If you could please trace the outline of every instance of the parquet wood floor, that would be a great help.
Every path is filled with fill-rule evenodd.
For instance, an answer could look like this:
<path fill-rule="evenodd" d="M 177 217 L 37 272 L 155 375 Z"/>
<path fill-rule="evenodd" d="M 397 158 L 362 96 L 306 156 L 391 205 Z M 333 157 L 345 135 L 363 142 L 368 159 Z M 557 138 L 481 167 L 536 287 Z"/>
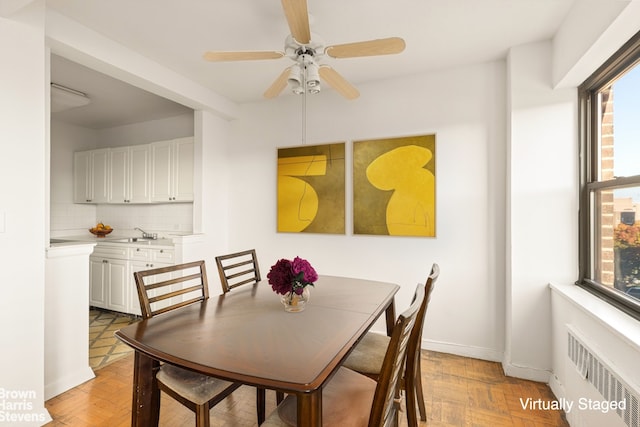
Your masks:
<path fill-rule="evenodd" d="M 569 427 L 561 411 L 524 410 L 519 399 L 550 400 L 556 399 L 547 385 L 503 376 L 501 364 L 428 351 L 422 351 L 422 369 L 428 420 L 420 426 L 441 427 L 485 427 L 515 426 L 520 427 Z M 96 371 L 96 378 L 47 401 L 46 406 L 54 420 L 46 427 L 124 427 L 130 425 L 131 409 L 133 357 L 129 355 Z M 248 387 L 242 387 L 211 410 L 211 427 L 236 427 L 256 425 L 255 403 L 255 389 Z M 195 423 L 194 415 L 187 409 L 163 394 L 161 401 L 160 427 L 193 427 Z M 267 392 L 267 414 L 275 408 L 275 393 Z M 402 417 L 400 426 L 406 426 L 406 418 Z"/>

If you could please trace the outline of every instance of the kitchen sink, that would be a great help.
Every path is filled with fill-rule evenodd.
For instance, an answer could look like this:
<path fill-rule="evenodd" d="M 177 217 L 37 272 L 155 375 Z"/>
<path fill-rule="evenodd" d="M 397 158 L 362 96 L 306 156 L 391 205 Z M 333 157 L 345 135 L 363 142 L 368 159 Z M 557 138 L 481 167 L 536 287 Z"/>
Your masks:
<path fill-rule="evenodd" d="M 140 243 L 144 242 L 148 242 L 154 239 L 132 237 L 130 238 L 125 238 L 109 240 L 109 241 L 114 242 L 129 243 L 136 242 L 140 242 Z"/>
<path fill-rule="evenodd" d="M 129 237 L 131 238 L 109 239 L 108 242 L 123 243 L 136 243 L 140 244 L 159 245 L 168 245 L 172 244 L 171 239 L 155 239 L 139 237 Z"/>

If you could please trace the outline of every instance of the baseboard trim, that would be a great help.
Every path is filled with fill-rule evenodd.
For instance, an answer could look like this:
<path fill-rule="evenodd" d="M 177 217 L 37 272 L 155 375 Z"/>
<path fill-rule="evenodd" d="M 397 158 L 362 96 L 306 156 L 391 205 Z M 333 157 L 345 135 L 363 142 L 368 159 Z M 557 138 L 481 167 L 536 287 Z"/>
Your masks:
<path fill-rule="evenodd" d="M 45 401 L 50 399 L 91 379 L 95 378 L 95 373 L 89 366 L 78 370 L 71 374 L 65 376 L 45 385 L 44 389 L 45 397 Z"/>
<path fill-rule="evenodd" d="M 551 376 L 551 372 L 547 370 L 540 369 L 529 367 L 519 366 L 508 363 L 503 360 L 502 364 L 505 375 L 522 379 L 531 380 L 531 381 L 540 382 L 547 384 L 549 383 Z"/>
<path fill-rule="evenodd" d="M 492 349 L 455 344 L 435 341 L 431 340 L 422 340 L 422 348 L 428 350 L 468 357 L 497 362 L 502 362 L 503 354 Z"/>
<path fill-rule="evenodd" d="M 505 362 L 503 353 L 492 349 L 440 342 L 429 340 L 422 340 L 422 347 L 423 349 L 479 359 L 501 363 L 506 376 L 546 383 L 550 382 L 551 372 L 535 368 L 519 366 L 511 364 Z"/>

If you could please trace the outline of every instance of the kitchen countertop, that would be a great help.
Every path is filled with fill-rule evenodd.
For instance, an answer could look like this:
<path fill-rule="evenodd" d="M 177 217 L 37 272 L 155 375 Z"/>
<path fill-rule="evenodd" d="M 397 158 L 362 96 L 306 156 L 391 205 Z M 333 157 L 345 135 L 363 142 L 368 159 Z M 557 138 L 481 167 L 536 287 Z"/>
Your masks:
<path fill-rule="evenodd" d="M 144 239 L 136 236 L 133 237 L 120 235 L 112 236 L 108 236 L 101 238 L 91 235 L 79 235 L 75 236 L 70 236 L 54 237 L 50 238 L 50 245 L 54 247 L 63 246 L 92 243 L 96 244 L 119 245 L 126 245 L 130 247 L 150 247 L 148 246 L 170 248 L 174 247 L 175 243 L 173 238 Z"/>

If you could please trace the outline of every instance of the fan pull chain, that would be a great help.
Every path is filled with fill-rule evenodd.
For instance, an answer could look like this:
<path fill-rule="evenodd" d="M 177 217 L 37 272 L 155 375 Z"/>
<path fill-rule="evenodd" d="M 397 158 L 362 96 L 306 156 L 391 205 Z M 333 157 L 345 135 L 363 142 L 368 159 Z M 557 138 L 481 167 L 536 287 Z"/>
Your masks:
<path fill-rule="evenodd" d="M 302 145 L 306 145 L 306 126 L 307 116 L 306 112 L 307 102 L 306 73 L 306 64 L 303 68 L 302 79 L 302 87 L 304 88 L 302 100 Z"/>

